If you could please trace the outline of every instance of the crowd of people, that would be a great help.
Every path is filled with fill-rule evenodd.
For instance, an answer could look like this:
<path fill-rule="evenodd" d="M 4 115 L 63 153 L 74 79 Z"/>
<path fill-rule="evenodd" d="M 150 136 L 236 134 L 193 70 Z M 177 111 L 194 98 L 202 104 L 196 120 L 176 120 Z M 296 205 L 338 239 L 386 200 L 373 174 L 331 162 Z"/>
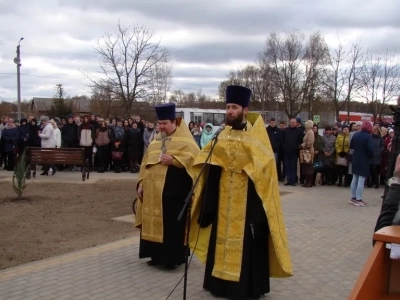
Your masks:
<path fill-rule="evenodd" d="M 69 115 L 65 118 L 43 116 L 38 120 L 33 117 L 23 118 L 19 121 L 3 115 L 0 126 L 0 167 L 4 166 L 6 170 L 13 172 L 17 155 L 21 155 L 27 147 L 45 147 L 50 148 L 55 147 L 76 148 L 80 147 L 84 148 L 85 156 L 91 169 L 101 173 L 111 170 L 117 173 L 128 171 L 138 173 L 144 152 L 159 131 L 159 126 L 158 122 L 142 120 L 138 115 L 128 119 L 116 118 L 105 120 L 94 113 L 90 115 L 78 116 Z M 193 137 L 200 148 L 204 147 L 213 136 L 213 127 L 211 123 L 199 125 L 191 121 L 188 125 Z M 42 133 L 48 123 L 52 126 L 46 130 L 53 138 L 47 138 Z M 63 169 L 63 166 L 57 166 L 54 170 Z M 47 171 L 42 175 L 48 175 Z"/>
<path fill-rule="evenodd" d="M 292 118 L 287 128 L 285 122 L 280 122 L 278 129 L 276 120 L 272 118 L 267 128 L 268 135 L 276 158 L 278 181 L 286 181 L 285 185 L 295 186 L 298 181 L 304 187 L 308 188 L 316 185 L 317 174 L 320 174 L 319 181 L 320 185 L 336 185 L 340 187 L 352 187 L 352 202 L 359 206 L 366 206 L 362 199 L 362 190 L 365 184 L 369 188 L 378 188 L 386 183 L 386 172 L 388 164 L 391 142 L 394 135 L 393 129 L 366 121 L 362 122 L 354 122 L 342 125 L 338 122 L 332 126 L 326 126 L 321 136 L 319 132 L 319 127 L 310 120 L 303 125 L 300 118 Z M 309 150 L 313 157 L 312 163 L 300 163 L 300 176 L 297 175 L 298 162 L 301 149 Z"/>

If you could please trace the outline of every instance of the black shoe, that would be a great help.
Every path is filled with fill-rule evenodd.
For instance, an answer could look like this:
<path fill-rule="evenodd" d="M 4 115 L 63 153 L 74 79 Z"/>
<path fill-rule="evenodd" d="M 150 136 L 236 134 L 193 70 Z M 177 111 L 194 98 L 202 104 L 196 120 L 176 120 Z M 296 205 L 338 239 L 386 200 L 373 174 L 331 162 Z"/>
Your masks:
<path fill-rule="evenodd" d="M 43 175 L 48 176 L 48 172 L 44 172 L 39 175 L 45 176 Z"/>
<path fill-rule="evenodd" d="M 57 170 L 56 168 L 53 168 L 52 176 L 56 174 Z"/>

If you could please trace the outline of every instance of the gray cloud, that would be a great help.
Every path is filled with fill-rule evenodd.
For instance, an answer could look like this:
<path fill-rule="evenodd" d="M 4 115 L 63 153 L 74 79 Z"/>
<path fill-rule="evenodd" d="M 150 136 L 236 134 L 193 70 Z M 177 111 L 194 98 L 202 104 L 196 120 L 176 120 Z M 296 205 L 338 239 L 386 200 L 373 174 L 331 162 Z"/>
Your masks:
<path fill-rule="evenodd" d="M 238 60 L 253 61 L 257 58 L 257 53 L 261 52 L 265 42 L 251 42 L 231 41 L 229 42 L 222 42 L 217 44 L 213 43 L 208 43 L 190 46 L 177 49 L 171 48 L 173 58 L 175 59 L 184 62 L 216 63 L 226 61 L 233 60 L 231 59 Z"/>
<path fill-rule="evenodd" d="M 68 94 L 89 94 L 82 75 L 77 69 L 86 71 L 91 74 L 96 74 L 99 58 L 92 49 L 98 38 L 105 33 L 116 33 L 118 20 L 123 26 L 135 23 L 153 29 L 156 34 L 171 51 L 174 63 L 173 70 L 175 79 L 173 89 L 181 89 L 187 92 L 196 92 L 200 89 L 209 94 L 218 92 L 218 79 L 224 79 L 229 69 L 236 69 L 244 64 L 254 62 L 259 52 L 263 50 L 267 37 L 272 31 L 287 32 L 296 29 L 308 34 L 318 31 L 330 38 L 329 43 L 335 45 L 334 37 L 338 34 L 347 45 L 359 38 L 365 49 L 377 52 L 387 49 L 400 49 L 400 42 L 395 37 L 399 34 L 400 20 L 396 15 L 400 7 L 400 2 L 390 1 L 385 2 L 354 0 L 321 1 L 305 0 L 300 1 L 288 0 L 275 1 L 255 0 L 210 0 L 194 1 L 172 0 L 166 1 L 122 0 L 61 0 L 57 1 L 45 0 L 32 1 L 22 0 L 17 2 L 1 1 L 0 21 L 3 25 L 0 30 L 0 99 L 16 100 L 16 67 L 12 60 L 15 56 L 15 48 L 20 37 L 26 37 L 21 45 L 22 65 L 22 90 L 23 97 L 42 96 L 52 96 L 54 84 L 64 83 Z"/>

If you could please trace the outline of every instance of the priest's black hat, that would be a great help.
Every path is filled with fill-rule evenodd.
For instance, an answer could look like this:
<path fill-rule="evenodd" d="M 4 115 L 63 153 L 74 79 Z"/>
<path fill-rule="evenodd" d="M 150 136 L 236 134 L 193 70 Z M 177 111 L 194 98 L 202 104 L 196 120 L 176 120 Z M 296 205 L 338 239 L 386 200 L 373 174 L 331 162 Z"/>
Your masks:
<path fill-rule="evenodd" d="M 245 108 L 249 106 L 250 98 L 252 93 L 251 90 L 245 87 L 239 86 L 227 86 L 226 93 L 226 104 L 232 103 L 237 104 Z"/>
<path fill-rule="evenodd" d="M 158 121 L 159 120 L 172 120 L 176 118 L 175 115 L 175 104 L 173 103 L 166 103 L 164 104 L 163 104 L 155 106 L 155 109 Z"/>

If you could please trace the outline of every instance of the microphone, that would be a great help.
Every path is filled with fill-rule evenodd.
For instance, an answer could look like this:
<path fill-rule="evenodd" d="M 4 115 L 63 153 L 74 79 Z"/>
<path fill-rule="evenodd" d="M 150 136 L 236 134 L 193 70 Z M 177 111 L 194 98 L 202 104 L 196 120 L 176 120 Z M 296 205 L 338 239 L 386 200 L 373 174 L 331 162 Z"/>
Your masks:
<path fill-rule="evenodd" d="M 218 129 L 213 136 L 212 140 L 218 139 L 217 138 L 221 132 L 225 129 L 225 125 L 221 125 Z"/>

